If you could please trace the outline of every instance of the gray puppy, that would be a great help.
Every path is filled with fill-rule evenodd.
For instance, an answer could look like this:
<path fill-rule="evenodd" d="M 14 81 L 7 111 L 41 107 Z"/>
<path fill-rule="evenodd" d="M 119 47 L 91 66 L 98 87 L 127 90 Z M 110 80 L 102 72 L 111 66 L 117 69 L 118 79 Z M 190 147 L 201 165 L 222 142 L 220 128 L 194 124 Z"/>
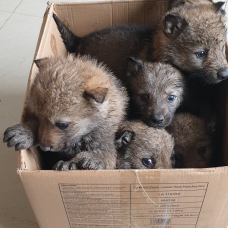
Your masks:
<path fill-rule="evenodd" d="M 159 129 L 151 128 L 139 121 L 129 121 L 131 122 L 126 122 L 121 125 L 116 135 L 116 146 L 119 153 L 117 164 L 117 169 L 165 169 L 172 168 L 174 164 L 173 153 L 174 155 L 174 141 L 171 135 L 167 131 L 163 129 Z"/>
<path fill-rule="evenodd" d="M 183 77 L 180 72 L 168 64 L 162 63 L 154 63 L 144 62 L 138 59 L 132 58 L 128 59 L 127 73 L 124 79 L 124 83 L 128 90 L 130 97 L 130 106 L 129 115 L 134 118 L 142 120 L 149 126 L 157 128 L 164 128 L 170 124 L 172 120 L 174 114 L 177 108 L 181 103 L 183 99 L 184 87 Z"/>

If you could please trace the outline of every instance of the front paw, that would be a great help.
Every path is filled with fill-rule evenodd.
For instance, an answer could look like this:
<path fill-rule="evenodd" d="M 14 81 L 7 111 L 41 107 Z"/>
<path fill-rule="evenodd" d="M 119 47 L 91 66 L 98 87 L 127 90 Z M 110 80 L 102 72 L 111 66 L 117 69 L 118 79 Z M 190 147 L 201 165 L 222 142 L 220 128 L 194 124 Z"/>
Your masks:
<path fill-rule="evenodd" d="M 53 166 L 53 168 L 51 169 L 56 170 L 62 171 L 71 170 L 77 170 L 77 167 L 76 162 L 72 161 L 64 161 L 62 160 L 58 162 Z"/>
<path fill-rule="evenodd" d="M 105 164 L 100 160 L 96 158 L 88 156 L 84 156 L 86 157 L 82 157 L 78 162 L 77 165 L 78 169 L 93 170 L 97 170 L 106 169 Z"/>
<path fill-rule="evenodd" d="M 3 142 L 7 142 L 7 146 L 10 147 L 15 147 L 16 152 L 17 151 L 22 149 L 26 149 L 32 146 L 33 146 L 34 138 L 32 131 L 27 127 L 23 125 L 19 124 L 16 124 L 11 127 L 7 128 L 4 134 Z"/>

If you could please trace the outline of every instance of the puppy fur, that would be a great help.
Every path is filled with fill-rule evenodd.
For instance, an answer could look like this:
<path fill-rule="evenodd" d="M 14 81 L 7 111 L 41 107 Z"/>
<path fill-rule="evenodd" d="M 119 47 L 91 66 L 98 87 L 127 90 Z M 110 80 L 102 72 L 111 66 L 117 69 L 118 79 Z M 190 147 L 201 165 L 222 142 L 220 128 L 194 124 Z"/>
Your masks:
<path fill-rule="evenodd" d="M 175 168 L 205 168 L 210 167 L 212 163 L 213 147 L 213 142 L 214 124 L 207 125 L 204 120 L 193 115 L 185 113 L 186 114 L 178 114 L 174 116 L 173 121 L 167 130 L 174 138 L 175 144 L 174 148 L 175 154 Z"/>
<path fill-rule="evenodd" d="M 64 152 L 70 159 L 67 161 L 60 161 L 55 167 L 55 169 L 62 170 L 74 169 L 77 162 L 80 169 L 113 169 L 116 165 L 116 152 L 114 142 L 116 132 L 120 123 L 124 117 L 128 99 L 126 91 L 119 81 L 103 66 L 96 61 L 88 57 L 75 57 L 73 54 L 66 57 L 54 57 L 41 60 L 36 62 L 39 68 L 39 72 L 36 77 L 30 91 L 27 109 L 28 109 L 23 118 L 23 123 L 15 125 L 7 129 L 4 134 L 4 140 L 9 147 L 13 147 L 17 150 L 25 149 L 34 146 L 39 145 L 42 150 L 54 152 Z M 68 127 L 64 127 L 67 123 Z"/>
<path fill-rule="evenodd" d="M 228 66 L 225 54 L 226 30 L 224 23 L 224 17 L 221 12 L 222 5 L 218 2 L 213 4 L 185 4 L 179 7 L 175 7 L 166 13 L 162 24 L 158 28 L 148 29 L 142 28 L 132 25 L 122 25 L 108 28 L 95 32 L 83 37 L 79 37 L 75 35 L 54 15 L 55 20 L 68 52 L 73 53 L 88 54 L 98 59 L 99 62 L 103 62 L 113 71 L 116 76 L 122 80 L 125 76 L 126 70 L 126 59 L 131 56 L 148 61 L 162 61 L 173 65 L 183 71 L 187 79 L 193 79 L 197 78 L 206 83 L 216 84 L 228 77 Z"/>
<path fill-rule="evenodd" d="M 139 121 L 129 121 L 131 122 L 126 122 L 121 125 L 116 135 L 116 146 L 119 153 L 117 164 L 117 169 L 159 169 L 172 168 L 174 164 L 172 159 L 174 151 L 174 141 L 171 135 L 167 131 L 163 129 L 159 129 L 151 128 Z"/>
<path fill-rule="evenodd" d="M 182 102 L 184 90 L 184 81 L 182 76 L 180 72 L 168 64 L 162 63 L 158 63 L 144 62 L 138 59 L 132 58 L 128 58 L 128 65 L 126 77 L 124 79 L 124 83 L 128 89 L 130 97 L 130 106 L 129 113 L 130 117 L 138 119 L 143 120 L 148 126 L 158 128 L 164 128 L 170 124 L 172 120 L 174 114 L 177 108 L 180 104 Z"/>

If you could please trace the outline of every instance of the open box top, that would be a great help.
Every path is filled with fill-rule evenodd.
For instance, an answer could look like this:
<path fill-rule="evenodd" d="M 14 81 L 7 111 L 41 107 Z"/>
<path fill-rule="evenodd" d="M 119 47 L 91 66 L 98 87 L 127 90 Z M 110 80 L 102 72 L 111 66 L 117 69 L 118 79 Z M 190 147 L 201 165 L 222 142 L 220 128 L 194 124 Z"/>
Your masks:
<path fill-rule="evenodd" d="M 19 151 L 19 167 L 18 171 L 39 224 L 41 228 L 65 227 L 78 228 L 113 227 L 118 228 L 122 227 L 165 228 L 179 228 L 184 226 L 188 228 L 198 227 L 203 228 L 226 228 L 228 224 L 228 180 L 227 176 L 228 167 L 201 169 L 145 170 L 110 170 L 88 171 L 83 170 L 58 172 L 41 170 L 41 157 L 34 148 Z M 52 16 L 53 12 L 76 34 L 81 36 L 108 26 L 123 24 L 134 24 L 146 26 L 153 26 L 160 22 L 167 8 L 167 1 L 163 0 L 146 1 L 142 0 L 132 1 L 98 2 L 90 3 L 48 3 L 40 33 L 34 59 L 38 59 L 55 55 L 65 55 L 66 51 L 63 43 Z M 227 96 L 224 92 L 221 108 L 221 124 L 224 128 L 223 139 L 227 138 L 228 128 L 226 119 L 227 111 Z M 23 114 L 26 113 L 27 98 L 32 84 L 38 70 L 34 63 L 31 69 L 26 95 Z M 224 139 L 224 149 L 221 155 L 225 165 L 228 165 L 228 142 Z M 223 88 L 227 89 L 227 83 L 223 83 Z"/>

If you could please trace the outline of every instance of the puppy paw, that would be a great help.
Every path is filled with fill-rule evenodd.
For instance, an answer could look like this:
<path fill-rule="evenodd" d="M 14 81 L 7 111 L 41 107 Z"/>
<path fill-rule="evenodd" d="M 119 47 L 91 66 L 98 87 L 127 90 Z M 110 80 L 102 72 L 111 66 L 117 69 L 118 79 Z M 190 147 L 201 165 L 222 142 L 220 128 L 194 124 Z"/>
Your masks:
<path fill-rule="evenodd" d="M 53 166 L 53 168 L 51 169 L 56 170 L 62 171 L 71 170 L 77 170 L 77 167 L 76 162 L 72 161 L 62 161 L 62 160 L 58 162 Z"/>
<path fill-rule="evenodd" d="M 96 170 L 101 169 L 105 169 L 105 164 L 100 160 L 96 158 L 90 157 L 85 157 L 81 159 L 80 159 L 78 163 L 77 164 L 78 168 L 81 169 Z"/>
<path fill-rule="evenodd" d="M 6 142 L 8 147 L 15 147 L 15 151 L 21 150 L 22 149 L 26 149 L 32 146 L 33 146 L 34 138 L 32 131 L 27 127 L 23 125 L 19 124 L 16 124 L 11 127 L 7 128 L 4 134 L 3 142 Z"/>

